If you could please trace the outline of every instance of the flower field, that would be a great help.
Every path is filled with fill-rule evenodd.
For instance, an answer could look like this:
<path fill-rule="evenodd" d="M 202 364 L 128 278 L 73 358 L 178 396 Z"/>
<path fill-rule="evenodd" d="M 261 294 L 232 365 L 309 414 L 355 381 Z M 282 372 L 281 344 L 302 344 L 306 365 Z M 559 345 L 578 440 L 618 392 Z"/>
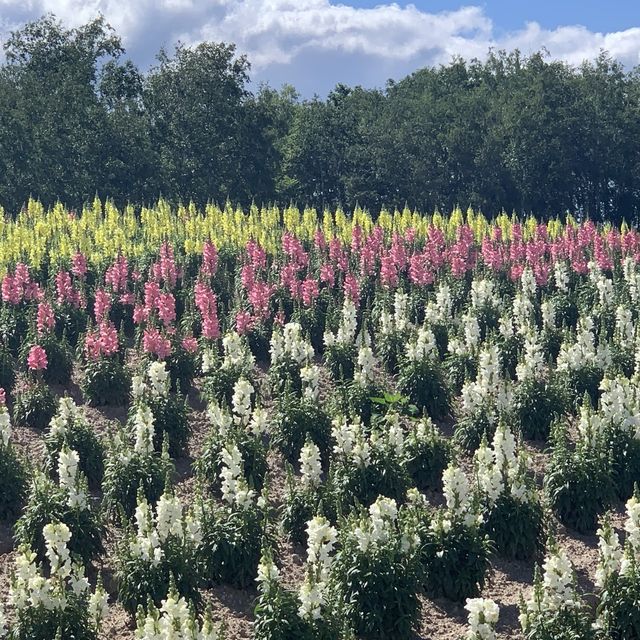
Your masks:
<path fill-rule="evenodd" d="M 369 213 L 268 208 L 171 207 L 162 201 L 152 208 L 120 210 L 99 201 L 81 211 L 45 210 L 33 200 L 16 218 L 0 221 L 0 637 L 12 640 L 116 639 L 161 640 L 273 640 L 438 639 L 627 640 L 640 637 L 640 349 L 640 234 L 636 229 L 565 220 L 518 219 L 504 214 L 491 221 L 473 211 L 425 216 L 413 211 Z"/>

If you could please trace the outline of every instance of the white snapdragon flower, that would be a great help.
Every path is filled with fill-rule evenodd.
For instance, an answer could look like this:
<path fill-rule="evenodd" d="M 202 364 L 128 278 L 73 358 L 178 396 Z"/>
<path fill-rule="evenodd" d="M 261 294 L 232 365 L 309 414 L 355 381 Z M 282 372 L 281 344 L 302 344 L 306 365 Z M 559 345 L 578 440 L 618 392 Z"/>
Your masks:
<path fill-rule="evenodd" d="M 356 436 L 360 429 L 359 424 L 356 420 L 350 424 L 346 417 L 339 416 L 333 419 L 332 424 L 332 437 L 335 443 L 333 450 L 335 454 L 350 456 L 353 450 L 355 444 Z"/>
<path fill-rule="evenodd" d="M 70 575 L 72 567 L 70 555 L 67 545 L 71 538 L 71 533 L 67 525 L 63 523 L 49 523 L 43 527 L 43 534 L 46 550 L 45 554 L 49 562 L 51 574 L 65 579 Z"/>
<path fill-rule="evenodd" d="M 476 280 L 472 280 L 470 295 L 472 308 L 476 309 L 480 309 L 488 307 L 492 308 L 496 306 L 494 284 L 491 280 L 486 279 Z"/>
<path fill-rule="evenodd" d="M 312 488 L 318 487 L 321 483 L 321 479 L 322 471 L 320 450 L 312 441 L 308 440 L 302 447 L 299 459 L 302 478 L 302 483 L 305 487 Z"/>
<path fill-rule="evenodd" d="M 247 367 L 252 365 L 254 359 L 252 354 L 244 342 L 241 336 L 236 332 L 230 332 L 224 336 L 222 342 L 224 354 L 222 365 L 224 369 L 235 367 Z"/>
<path fill-rule="evenodd" d="M 469 612 L 468 617 L 469 628 L 466 635 L 466 640 L 496 640 L 495 627 L 499 618 L 499 607 L 493 600 L 482 598 L 467 598 L 465 608 Z"/>
<path fill-rule="evenodd" d="M 619 344 L 629 344 L 633 343 L 635 335 L 635 329 L 633 321 L 633 315 L 631 310 L 623 305 L 619 305 L 616 309 L 616 319 L 615 336 Z"/>
<path fill-rule="evenodd" d="M 435 336 L 431 330 L 425 327 L 421 327 L 418 332 L 415 340 L 408 343 L 405 350 L 406 355 L 409 360 L 416 362 L 421 362 L 438 355 Z"/>
<path fill-rule="evenodd" d="M 201 623 L 198 619 L 197 615 L 185 598 L 175 593 L 170 593 L 162 603 L 159 610 L 152 605 L 147 612 L 138 619 L 136 633 L 136 640 L 221 640 L 222 636 L 221 628 L 213 624 L 210 614 L 206 613 Z"/>
<path fill-rule="evenodd" d="M 298 610 L 298 614 L 302 619 L 320 620 L 322 617 L 322 608 L 325 602 L 324 592 L 326 585 L 323 581 L 314 581 L 307 577 L 301 586 L 299 590 L 298 596 L 300 603 Z"/>
<path fill-rule="evenodd" d="M 627 518 L 624 527 L 627 534 L 627 542 L 636 554 L 640 554 L 640 500 L 634 495 L 626 502 L 626 510 Z"/>
<path fill-rule="evenodd" d="M 269 416 L 267 409 L 256 407 L 252 412 L 248 427 L 251 432 L 256 436 L 260 436 L 268 432 Z"/>
<path fill-rule="evenodd" d="M 543 613 L 547 611 L 555 611 L 565 608 L 574 608 L 580 604 L 574 585 L 573 568 L 566 552 L 560 548 L 554 548 L 549 551 L 545 558 L 543 565 L 542 598 L 538 599 L 534 595 L 525 602 L 526 610 L 531 613 Z"/>
<path fill-rule="evenodd" d="M 601 421 L 602 425 L 613 424 L 638 437 L 640 433 L 640 396 L 637 385 L 624 376 L 618 376 L 614 378 L 605 377 L 600 384 L 601 395 L 600 408 Z"/>
<path fill-rule="evenodd" d="M 556 324 L 556 312 L 554 304 L 552 300 L 545 300 L 541 305 L 542 325 L 543 329 L 554 329 Z"/>
<path fill-rule="evenodd" d="M 291 322 L 285 325 L 283 329 L 283 346 L 284 352 L 292 358 L 299 366 L 303 366 L 311 361 L 314 355 L 314 350 L 310 343 L 303 338 L 302 326 L 299 323 Z"/>
<path fill-rule="evenodd" d="M 156 528 L 161 545 L 165 542 L 169 536 L 173 535 L 179 538 L 184 538 L 183 512 L 182 505 L 177 497 L 163 494 L 158 501 L 156 508 Z"/>
<path fill-rule="evenodd" d="M 97 627 L 106 616 L 108 611 L 108 594 L 100 583 L 94 592 L 90 596 L 88 605 L 88 609 L 90 617 L 94 622 Z"/>
<path fill-rule="evenodd" d="M 255 391 L 254 387 L 244 378 L 240 378 L 234 385 L 234 391 L 232 399 L 233 411 L 236 417 L 236 420 L 241 424 L 246 424 L 250 418 L 252 396 Z"/>
<path fill-rule="evenodd" d="M 208 348 L 203 349 L 201 356 L 201 369 L 203 374 L 205 375 L 213 370 L 217 364 L 217 357 L 215 353 L 212 349 L 207 347 Z"/>
<path fill-rule="evenodd" d="M 345 298 L 342 310 L 341 318 L 337 333 L 334 333 L 328 330 L 324 332 L 324 342 L 326 347 L 330 347 L 337 343 L 340 344 L 351 344 L 355 341 L 357 330 L 357 310 L 354 303 L 348 298 Z"/>
<path fill-rule="evenodd" d="M 212 424 L 220 435 L 225 437 L 233 423 L 233 419 L 226 410 L 220 407 L 220 405 L 215 402 L 211 402 L 207 409 L 207 416 Z"/>
<path fill-rule="evenodd" d="M 153 396 L 158 397 L 163 397 L 167 395 L 169 390 L 169 373 L 164 362 L 151 362 L 148 368 L 147 375 L 149 382 L 149 387 Z"/>
<path fill-rule="evenodd" d="M 309 364 L 300 369 L 300 375 L 303 385 L 303 396 L 314 401 L 318 399 L 320 390 L 319 386 L 320 374 L 320 369 L 317 365 Z"/>
<path fill-rule="evenodd" d="M 257 569 L 257 574 L 256 581 L 258 584 L 261 591 L 266 591 L 272 583 L 279 583 L 280 573 L 271 556 L 263 554 Z"/>
<path fill-rule="evenodd" d="M 242 456 L 236 444 L 230 444 L 223 448 L 221 453 L 222 469 L 220 473 L 221 483 L 221 491 L 223 500 L 230 505 L 236 505 L 242 509 L 246 509 L 253 504 L 255 497 L 255 491 L 249 488 L 243 474 L 243 468 L 244 468 Z"/>
<path fill-rule="evenodd" d="M 394 297 L 394 311 L 393 322 L 397 331 L 402 332 L 406 330 L 409 324 L 408 305 L 409 295 L 401 291 L 396 291 Z"/>
<path fill-rule="evenodd" d="M 58 458 L 58 465 L 59 485 L 67 492 L 68 498 L 68 505 L 73 508 L 78 508 L 82 510 L 87 508 L 87 495 L 81 484 L 79 466 L 79 456 L 77 452 L 65 446 L 60 450 Z"/>
<path fill-rule="evenodd" d="M 6 447 L 10 440 L 12 432 L 10 415 L 5 405 L 0 408 L 0 445 Z"/>
<path fill-rule="evenodd" d="M 358 353 L 357 362 L 357 369 L 354 377 L 355 381 L 363 386 L 365 386 L 373 380 L 374 374 L 374 368 L 376 364 L 376 360 L 374 356 L 373 351 L 370 346 L 361 346 Z"/>
<path fill-rule="evenodd" d="M 566 262 L 558 260 L 554 264 L 554 277 L 555 285 L 558 291 L 564 293 L 568 292 L 569 280 L 569 271 Z"/>
<path fill-rule="evenodd" d="M 532 331 L 525 338 L 524 353 L 522 361 L 517 364 L 516 369 L 516 373 L 517 377 L 520 382 L 533 379 L 538 379 L 542 377 L 544 373 L 544 360 L 542 347 L 538 338 L 537 334 Z"/>
<path fill-rule="evenodd" d="M 135 442 L 134 449 L 137 453 L 148 454 L 153 451 L 153 441 L 155 429 L 154 424 L 155 420 L 152 411 L 147 404 L 139 403 L 134 417 L 135 437 Z"/>
<path fill-rule="evenodd" d="M 531 267 L 527 266 L 523 269 L 520 280 L 521 284 L 522 292 L 525 297 L 529 299 L 535 298 L 537 290 L 537 283 Z"/>
<path fill-rule="evenodd" d="M 132 378 L 131 394 L 134 401 L 138 400 L 142 398 L 147 388 L 142 375 L 134 375 Z"/>
<path fill-rule="evenodd" d="M 464 514 L 470 509 L 472 496 L 471 497 L 469 481 L 463 471 L 452 462 L 443 473 L 443 492 L 446 502 L 448 510 L 456 515 L 460 515 Z"/>
<path fill-rule="evenodd" d="M 306 522 L 306 530 L 308 539 L 307 548 L 307 562 L 318 567 L 321 571 L 321 575 L 326 578 L 333 559 L 332 555 L 337 541 L 337 530 L 329 524 L 329 522 L 324 516 L 317 516 Z"/>
<path fill-rule="evenodd" d="M 525 334 L 531 330 L 535 325 L 534 318 L 535 309 L 532 300 L 523 293 L 519 292 L 514 296 L 512 307 L 513 319 L 517 332 L 521 334 Z"/>
<path fill-rule="evenodd" d="M 621 570 L 623 556 L 623 552 L 618 535 L 608 522 L 605 525 L 599 528 L 597 532 L 599 539 L 598 545 L 599 553 L 599 559 L 595 575 L 595 585 L 599 588 L 603 588 L 608 580 L 610 576 L 618 574 Z"/>

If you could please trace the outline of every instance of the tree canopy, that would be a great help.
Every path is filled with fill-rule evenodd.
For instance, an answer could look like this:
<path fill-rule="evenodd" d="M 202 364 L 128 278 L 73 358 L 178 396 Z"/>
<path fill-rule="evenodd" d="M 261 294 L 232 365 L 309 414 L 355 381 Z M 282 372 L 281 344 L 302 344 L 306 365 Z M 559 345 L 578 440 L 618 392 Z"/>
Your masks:
<path fill-rule="evenodd" d="M 49 15 L 14 32 L 5 44 L 5 61 L 0 68 L 0 205 L 15 213 L 31 195 L 49 205 L 58 200 L 77 207 L 96 196 L 113 198 L 118 204 L 151 202 L 160 196 L 176 201 L 295 202 L 301 205 L 382 208 L 408 205 L 425 211 L 472 206 L 492 215 L 503 209 L 546 216 L 568 211 L 597 219 L 640 218 L 640 72 L 627 70 L 605 53 L 577 68 L 547 59 L 542 52 L 525 57 L 518 52 L 490 52 L 485 61 L 455 59 L 443 66 L 424 68 L 379 90 L 338 85 L 326 98 L 301 99 L 293 87 L 249 89 L 250 63 L 232 44 L 206 42 L 194 47 L 179 45 L 171 52 L 159 51 L 156 66 L 143 73 L 127 58 L 120 38 L 102 17 L 71 30 Z"/>

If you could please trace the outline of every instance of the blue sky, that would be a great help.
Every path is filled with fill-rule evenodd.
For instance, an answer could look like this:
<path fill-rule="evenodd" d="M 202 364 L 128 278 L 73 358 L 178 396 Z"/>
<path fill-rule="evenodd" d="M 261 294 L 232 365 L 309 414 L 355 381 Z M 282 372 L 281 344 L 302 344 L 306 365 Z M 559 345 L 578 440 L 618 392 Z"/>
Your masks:
<path fill-rule="evenodd" d="M 434 11 L 453 10 L 466 5 L 476 5 L 484 8 L 486 13 L 493 19 L 498 29 L 511 30 L 518 29 L 528 21 L 538 21 L 543 27 L 552 28 L 562 25 L 581 24 L 593 31 L 617 31 L 632 26 L 640 26 L 640 3 L 636 0 L 619 0 L 611 2 L 588 0 L 581 1 L 571 0 L 540 0 L 533 2 L 525 0 L 499 0 L 480 2 L 461 2 L 453 0 L 418 0 L 414 2 L 398 2 L 402 7 L 411 4 L 425 11 Z M 382 4 L 378 1 L 362 0 L 353 0 L 350 4 L 356 7 L 369 8 Z"/>
<path fill-rule="evenodd" d="M 511 50 L 517 48 L 526 54 L 545 48 L 551 57 L 576 65 L 605 49 L 629 68 L 640 64 L 640 7 L 638 0 L 602 1 L 496 0 L 457 2 L 453 0 L 416 0 L 412 3 L 359 0 L 122 0 L 0 0 L 0 39 L 12 29 L 47 12 L 53 12 L 69 25 L 79 25 L 101 12 L 121 35 L 130 57 L 143 68 L 149 67 L 161 45 L 169 49 L 179 40 L 190 45 L 206 40 L 233 42 L 251 60 L 253 86 L 263 82 L 279 88 L 283 83 L 293 84 L 303 96 L 324 95 L 338 82 L 369 87 L 383 87 L 388 78 L 398 79 L 423 66 L 447 63 L 454 56 L 484 58 L 490 48 Z"/>

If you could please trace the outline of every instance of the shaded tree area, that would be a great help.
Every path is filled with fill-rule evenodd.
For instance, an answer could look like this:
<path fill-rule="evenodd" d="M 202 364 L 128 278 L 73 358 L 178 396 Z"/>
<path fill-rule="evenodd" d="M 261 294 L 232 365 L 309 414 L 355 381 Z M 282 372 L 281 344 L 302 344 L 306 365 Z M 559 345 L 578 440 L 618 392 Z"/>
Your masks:
<path fill-rule="evenodd" d="M 100 18 L 76 29 L 67 29 L 50 15 L 13 33 L 5 44 L 5 62 L 0 68 L 0 202 L 8 212 L 16 212 L 31 195 L 50 205 L 58 199 L 75 208 L 96 196 L 112 198 L 116 203 L 151 203 L 161 196 L 173 201 L 259 203 L 273 202 L 351 208 L 358 204 L 373 210 L 408 205 L 426 211 L 472 206 L 492 215 L 503 209 L 546 216 L 572 212 L 597 219 L 636 220 L 640 217 L 640 71 L 625 69 L 603 52 L 598 59 L 574 68 L 538 53 L 525 57 L 517 52 L 491 52 L 485 61 L 455 59 L 445 66 L 421 69 L 403 79 L 376 90 L 339 85 L 325 98 L 302 100 L 293 87 L 249 89 L 250 62 L 230 44 L 208 43 L 159 52 L 156 65 L 144 74 L 127 58 L 119 36 Z"/>

